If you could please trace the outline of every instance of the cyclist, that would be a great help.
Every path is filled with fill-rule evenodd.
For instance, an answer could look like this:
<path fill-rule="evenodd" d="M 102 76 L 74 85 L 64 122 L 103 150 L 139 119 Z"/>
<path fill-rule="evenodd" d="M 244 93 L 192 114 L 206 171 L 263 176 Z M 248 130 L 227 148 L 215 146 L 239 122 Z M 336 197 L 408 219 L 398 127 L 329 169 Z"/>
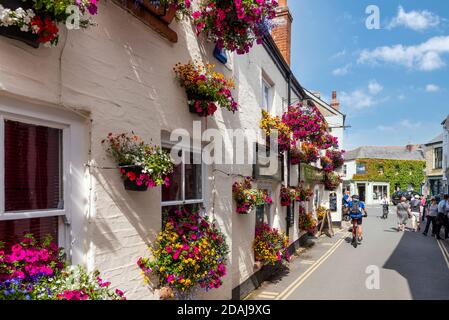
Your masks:
<path fill-rule="evenodd" d="M 353 194 L 352 199 L 349 203 L 349 213 L 352 220 L 353 228 L 353 239 L 356 239 L 356 235 L 357 236 L 357 240 L 359 244 L 360 244 L 363 239 L 362 234 L 362 219 L 363 217 L 367 217 L 367 213 L 364 202 L 360 201 L 359 197 L 358 195 L 354 195 Z M 355 223 L 357 223 L 357 230 L 355 230 L 354 225 L 355 227 Z"/>

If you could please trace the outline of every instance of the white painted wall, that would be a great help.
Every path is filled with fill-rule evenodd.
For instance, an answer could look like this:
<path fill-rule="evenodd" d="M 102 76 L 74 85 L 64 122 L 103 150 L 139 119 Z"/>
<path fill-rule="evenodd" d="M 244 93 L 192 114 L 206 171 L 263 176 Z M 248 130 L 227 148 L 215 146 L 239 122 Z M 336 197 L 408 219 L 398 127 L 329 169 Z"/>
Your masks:
<path fill-rule="evenodd" d="M 196 59 L 217 64 L 217 69 L 236 80 L 235 96 L 242 109 L 234 115 L 227 111 L 218 111 L 215 117 L 202 121 L 203 128 L 258 128 L 260 117 L 262 67 L 275 84 L 274 103 L 278 115 L 287 107 L 283 102 L 287 95 L 287 84 L 262 46 L 256 46 L 248 56 L 233 56 L 232 71 L 221 65 L 211 56 L 213 44 L 197 38 L 189 22 L 173 23 L 171 27 L 178 33 L 179 40 L 177 44 L 170 43 L 140 21 L 113 3 L 101 1 L 96 19 L 98 26 L 85 31 L 73 31 L 66 34 L 64 30 L 58 47 L 34 49 L 17 41 L 0 37 L 0 95 L 9 97 L 19 103 L 39 104 L 70 116 L 76 109 L 89 117 L 84 131 L 88 137 L 79 156 L 100 167 L 115 165 L 107 156 L 100 142 L 110 132 L 119 133 L 133 130 L 147 141 L 161 144 L 161 130 L 171 131 L 180 127 L 192 132 L 192 121 L 200 119 L 188 112 L 185 93 L 175 79 L 171 69 L 175 63 Z M 77 201 L 71 230 L 83 230 L 85 237 L 73 239 L 80 242 L 79 258 L 75 261 L 100 269 L 113 286 L 123 289 L 129 299 L 157 299 L 155 292 L 145 286 L 136 262 L 139 257 L 147 254 L 146 248 L 155 238 L 161 227 L 160 187 L 144 193 L 125 192 L 120 176 L 116 170 L 108 170 L 92 167 L 84 189 L 78 192 L 88 192 L 85 200 Z M 213 171 L 214 168 L 233 174 L 252 175 L 251 165 L 238 166 L 218 165 L 208 168 L 207 198 L 209 199 L 207 209 L 219 223 L 233 252 L 229 259 L 229 272 L 223 287 L 200 296 L 210 299 L 230 299 L 232 289 L 252 275 L 254 259 L 252 249 L 256 215 L 238 216 L 234 211 L 230 186 L 236 179 Z M 274 226 L 285 230 L 285 209 L 275 203 L 272 210 Z M 295 227 L 290 230 L 290 241 L 295 241 L 299 236 L 296 213 Z M 273 183 L 273 200 L 279 200 L 280 183 Z M 79 164 L 73 170 L 82 172 L 85 168 Z"/>

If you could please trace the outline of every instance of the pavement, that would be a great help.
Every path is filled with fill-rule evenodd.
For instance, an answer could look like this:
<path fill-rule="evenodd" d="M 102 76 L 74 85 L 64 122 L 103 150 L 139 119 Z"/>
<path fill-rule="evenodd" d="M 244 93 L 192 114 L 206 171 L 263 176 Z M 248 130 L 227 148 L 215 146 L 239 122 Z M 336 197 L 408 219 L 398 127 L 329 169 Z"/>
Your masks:
<path fill-rule="evenodd" d="M 288 269 L 281 270 L 259 288 L 246 297 L 247 300 L 417 300 L 449 299 L 449 240 L 438 241 L 430 236 L 426 237 L 420 232 L 416 233 L 408 229 L 404 232 L 397 232 L 395 208 L 391 206 L 388 220 L 379 219 L 382 214 L 380 207 L 370 207 L 368 211 L 368 218 L 364 218 L 363 225 L 364 240 L 356 249 L 350 243 L 349 224 L 337 231 L 334 237 L 321 236 L 313 247 L 302 252 L 291 262 Z"/>

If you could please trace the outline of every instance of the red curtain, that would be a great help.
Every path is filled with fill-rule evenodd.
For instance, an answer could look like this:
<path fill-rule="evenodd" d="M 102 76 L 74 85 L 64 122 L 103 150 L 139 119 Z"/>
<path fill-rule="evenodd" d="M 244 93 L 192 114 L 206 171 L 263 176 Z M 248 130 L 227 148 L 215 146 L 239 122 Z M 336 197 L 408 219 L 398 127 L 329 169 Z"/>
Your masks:
<path fill-rule="evenodd" d="M 61 167 L 62 149 L 61 144 L 62 134 L 62 130 L 7 120 L 5 123 L 5 211 L 56 209 L 62 206 L 61 202 L 62 194 Z"/>
<path fill-rule="evenodd" d="M 5 242 L 5 248 L 9 248 L 10 246 L 18 241 L 20 241 L 23 236 L 28 233 L 32 233 L 37 240 L 42 241 L 49 234 L 57 243 L 58 239 L 58 218 L 56 215 L 55 217 L 35 218 L 30 219 L 8 220 L 4 221 L 0 221 L 0 241 Z"/>

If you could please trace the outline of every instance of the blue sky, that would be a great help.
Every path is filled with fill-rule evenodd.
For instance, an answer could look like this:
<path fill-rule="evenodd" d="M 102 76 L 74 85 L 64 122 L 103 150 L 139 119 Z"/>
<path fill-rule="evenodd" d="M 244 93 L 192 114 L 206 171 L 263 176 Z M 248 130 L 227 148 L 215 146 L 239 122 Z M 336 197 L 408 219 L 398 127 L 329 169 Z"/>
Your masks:
<path fill-rule="evenodd" d="M 433 0 L 382 1 L 346 0 L 289 0 L 289 6 L 294 18 L 292 40 L 292 67 L 300 83 L 308 89 L 321 92 L 324 99 L 328 100 L 333 90 L 337 90 L 343 112 L 347 114 L 347 124 L 353 126 L 346 131 L 344 148 L 348 150 L 361 145 L 404 145 L 410 143 L 425 143 L 441 133 L 440 123 L 449 113 L 449 1 Z M 368 5 L 377 5 L 380 11 L 380 30 L 370 30 L 364 25 L 368 16 L 365 12 Z"/>

